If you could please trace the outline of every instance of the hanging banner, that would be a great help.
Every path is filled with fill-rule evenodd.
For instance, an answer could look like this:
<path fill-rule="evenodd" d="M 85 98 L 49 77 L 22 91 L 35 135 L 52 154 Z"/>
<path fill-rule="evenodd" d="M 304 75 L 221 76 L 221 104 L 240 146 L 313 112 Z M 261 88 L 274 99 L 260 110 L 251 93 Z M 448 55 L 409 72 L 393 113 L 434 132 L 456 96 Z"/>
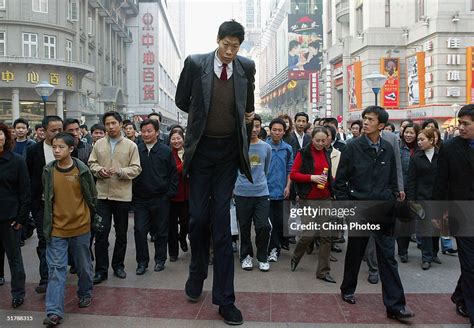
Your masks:
<path fill-rule="evenodd" d="M 148 3 L 143 3 L 140 6 L 139 40 L 138 38 L 139 48 L 139 74 L 140 78 L 139 83 L 140 88 L 139 103 L 141 104 L 145 103 L 152 104 L 159 102 L 158 73 L 158 31 L 158 15 L 154 16 L 155 9 L 154 4 Z"/>
<path fill-rule="evenodd" d="M 381 106 L 387 108 L 399 108 L 400 105 L 399 98 L 400 80 L 399 73 L 399 58 L 381 58 L 380 63 L 380 72 L 388 78 L 381 90 Z"/>
<path fill-rule="evenodd" d="M 307 15 L 288 14 L 288 77 L 290 80 L 299 79 L 308 79 L 311 72 L 319 72 L 321 68 L 322 54 L 321 52 L 323 31 L 322 26 L 322 10 L 320 8 L 315 14 Z"/>
<path fill-rule="evenodd" d="M 318 84 L 319 78 L 319 72 L 313 72 L 315 73 L 310 73 L 310 81 L 309 85 L 310 91 L 310 101 L 313 113 L 317 111 L 318 106 L 319 92 L 319 88 Z"/>
<path fill-rule="evenodd" d="M 406 58 L 407 72 L 407 84 L 408 106 L 422 105 L 426 104 L 425 103 L 424 91 L 425 85 L 425 67 L 424 63 L 425 57 L 424 52 L 417 52 L 416 55 L 412 56 Z"/>
<path fill-rule="evenodd" d="M 466 50 L 466 102 L 467 104 L 474 103 L 474 84 L 473 86 L 474 78 L 474 47 L 467 47 Z"/>
<path fill-rule="evenodd" d="M 360 61 L 359 61 L 347 66 L 347 75 L 349 98 L 349 111 L 356 110 L 362 108 L 362 76 L 361 72 L 362 70 L 362 66 Z"/>

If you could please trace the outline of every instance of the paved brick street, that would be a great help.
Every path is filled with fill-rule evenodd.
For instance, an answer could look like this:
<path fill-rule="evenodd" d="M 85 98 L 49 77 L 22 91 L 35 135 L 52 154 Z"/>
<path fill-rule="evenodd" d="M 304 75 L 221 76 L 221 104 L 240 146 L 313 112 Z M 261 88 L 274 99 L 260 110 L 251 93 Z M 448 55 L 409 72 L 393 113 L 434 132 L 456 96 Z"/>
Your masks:
<path fill-rule="evenodd" d="M 395 321 L 387 319 L 382 301 L 380 284 L 372 285 L 367 282 L 367 266 L 362 264 L 356 296 L 358 304 L 350 305 L 342 301 L 339 296 L 339 288 L 342 277 L 344 253 L 332 253 L 339 261 L 332 264 L 332 273 L 338 284 L 329 284 L 315 278 L 317 252 L 304 256 L 295 273 L 289 270 L 290 252 L 283 251 L 279 262 L 272 264 L 270 272 L 264 273 L 255 268 L 252 272 L 242 271 L 236 255 L 235 260 L 236 269 L 235 280 L 237 305 L 243 312 L 246 327 L 339 326 L 397 325 Z M 211 299 L 212 265 L 205 285 L 203 297 L 195 305 L 186 301 L 183 290 L 186 279 L 190 252 L 181 254 L 177 263 L 167 263 L 166 269 L 159 273 L 149 270 L 142 277 L 135 274 L 135 254 L 133 234 L 133 220 L 130 218 L 126 264 L 127 278 L 123 280 L 116 278 L 110 269 L 108 281 L 94 287 L 92 306 L 83 310 L 78 308 L 75 293 L 76 275 L 69 275 L 65 306 L 65 327 L 83 327 L 89 325 L 96 327 L 170 327 L 205 327 L 224 326 Z M 440 255 L 443 264 L 434 266 L 426 272 L 420 269 L 420 253 L 411 242 L 408 263 L 400 265 L 400 272 L 407 298 L 407 305 L 417 314 L 412 323 L 419 325 L 426 324 L 430 326 L 453 326 L 467 324 L 468 320 L 457 315 L 449 297 L 456 283 L 459 273 L 458 257 Z M 38 261 L 35 249 L 36 237 L 28 240 L 22 249 L 27 277 L 27 293 L 25 304 L 17 310 L 10 309 L 9 268 L 5 267 L 7 284 L 0 288 L 0 327 L 40 327 L 44 316 L 44 296 L 33 292 L 38 280 Z M 13 316 L 29 316 L 30 322 L 6 321 Z"/>

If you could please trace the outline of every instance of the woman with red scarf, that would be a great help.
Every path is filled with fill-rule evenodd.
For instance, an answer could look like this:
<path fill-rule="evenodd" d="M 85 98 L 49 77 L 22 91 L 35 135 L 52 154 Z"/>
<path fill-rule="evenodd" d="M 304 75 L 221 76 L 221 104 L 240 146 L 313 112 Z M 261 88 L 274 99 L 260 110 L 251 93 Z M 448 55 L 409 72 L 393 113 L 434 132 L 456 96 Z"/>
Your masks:
<path fill-rule="evenodd" d="M 290 176 L 291 180 L 296 184 L 296 190 L 300 199 L 307 200 L 328 200 L 332 197 L 331 190 L 332 177 L 331 168 L 331 161 L 325 147 L 330 132 L 324 127 L 315 127 L 312 133 L 312 142 L 298 152 L 295 159 Z M 336 283 L 335 279 L 330 275 L 330 265 L 331 235 L 321 231 L 318 261 L 318 266 L 316 274 L 317 278 L 332 283 Z M 314 242 L 315 236 L 302 235 L 297 244 L 291 260 L 291 270 L 294 271 L 308 246 Z"/>
<path fill-rule="evenodd" d="M 188 252 L 188 245 L 186 240 L 188 232 L 189 212 L 188 198 L 189 186 L 188 179 L 183 175 L 184 137 L 183 129 L 174 128 L 171 132 L 170 137 L 170 145 L 176 162 L 178 174 L 178 192 L 176 196 L 170 200 L 169 225 L 168 248 L 169 252 L 170 262 L 175 262 L 178 258 L 179 251 L 178 242 L 183 252 Z M 178 231 L 178 222 L 179 224 L 179 234 Z"/>

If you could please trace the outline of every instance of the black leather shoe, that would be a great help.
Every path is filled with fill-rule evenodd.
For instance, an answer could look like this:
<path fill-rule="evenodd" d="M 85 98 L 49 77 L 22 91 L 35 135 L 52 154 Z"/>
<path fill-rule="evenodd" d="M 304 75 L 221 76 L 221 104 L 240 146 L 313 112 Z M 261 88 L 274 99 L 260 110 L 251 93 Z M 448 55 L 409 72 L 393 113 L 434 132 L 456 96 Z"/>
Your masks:
<path fill-rule="evenodd" d="M 144 265 L 138 265 L 136 270 L 136 274 L 139 275 L 143 275 L 146 271 L 146 266 Z"/>
<path fill-rule="evenodd" d="M 350 304 L 354 304 L 356 303 L 355 296 L 354 294 L 347 294 L 341 293 L 342 300 Z"/>
<path fill-rule="evenodd" d="M 408 261 L 408 255 L 399 255 L 400 261 L 403 263 L 407 263 Z"/>
<path fill-rule="evenodd" d="M 35 292 L 38 294 L 42 294 L 46 293 L 47 287 L 47 285 L 39 285 L 35 288 Z"/>
<path fill-rule="evenodd" d="M 163 271 L 165 268 L 165 267 L 164 263 L 157 263 L 154 268 L 154 271 L 157 272 Z"/>
<path fill-rule="evenodd" d="M 295 271 L 297 267 L 299 262 L 292 258 L 291 257 L 290 263 L 290 267 L 292 272 L 294 272 Z"/>
<path fill-rule="evenodd" d="M 464 301 L 456 300 L 452 294 L 450 300 L 456 305 L 456 313 L 461 316 L 464 317 L 469 317 L 469 314 L 466 308 Z"/>
<path fill-rule="evenodd" d="M 124 269 L 118 268 L 120 269 L 114 270 L 114 275 L 119 278 L 121 279 L 125 279 L 126 277 L 126 271 L 125 273 Z"/>
<path fill-rule="evenodd" d="M 13 299 L 12 302 L 12 306 L 13 308 L 17 308 L 21 306 L 24 302 L 24 299 L 22 298 L 18 298 L 20 299 Z"/>
<path fill-rule="evenodd" d="M 234 304 L 229 304 L 231 305 L 219 306 L 219 313 L 223 318 L 224 322 L 229 325 L 239 325 L 243 324 L 243 318 L 240 310 L 236 308 Z"/>
<path fill-rule="evenodd" d="M 288 247 L 290 246 L 286 244 L 282 244 L 281 247 L 281 249 L 287 250 L 291 249 Z"/>
<path fill-rule="evenodd" d="M 169 259 L 170 262 L 176 262 L 178 260 L 178 256 L 170 256 Z"/>
<path fill-rule="evenodd" d="M 334 244 L 333 244 L 331 248 L 331 251 L 338 253 L 341 253 L 342 251 L 342 249 L 338 246 Z"/>
<path fill-rule="evenodd" d="M 0 286 L 3 286 L 5 283 L 5 278 L 4 277 L 0 277 Z"/>
<path fill-rule="evenodd" d="M 378 284 L 379 280 L 379 278 L 378 274 L 369 274 L 368 278 L 368 282 L 372 284 Z"/>
<path fill-rule="evenodd" d="M 429 262 L 423 262 L 422 264 L 422 268 L 423 270 L 427 270 L 430 269 L 431 265 L 431 263 Z"/>
<path fill-rule="evenodd" d="M 323 277 L 318 277 L 316 278 L 330 283 L 336 283 L 335 279 L 328 273 L 325 273 L 327 274 Z"/>
<path fill-rule="evenodd" d="M 387 311 L 387 317 L 391 319 L 402 320 L 412 318 L 416 315 L 411 311 L 406 309 L 401 309 L 403 310 L 395 311 L 397 312 Z"/>
<path fill-rule="evenodd" d="M 107 275 L 102 274 L 98 273 L 96 273 L 93 279 L 93 283 L 94 285 L 99 284 L 104 281 L 107 280 Z"/>
<path fill-rule="evenodd" d="M 204 282 L 200 283 L 194 282 L 192 281 L 188 278 L 185 285 L 185 292 L 187 300 L 194 303 L 197 302 L 202 293 L 203 283 Z"/>

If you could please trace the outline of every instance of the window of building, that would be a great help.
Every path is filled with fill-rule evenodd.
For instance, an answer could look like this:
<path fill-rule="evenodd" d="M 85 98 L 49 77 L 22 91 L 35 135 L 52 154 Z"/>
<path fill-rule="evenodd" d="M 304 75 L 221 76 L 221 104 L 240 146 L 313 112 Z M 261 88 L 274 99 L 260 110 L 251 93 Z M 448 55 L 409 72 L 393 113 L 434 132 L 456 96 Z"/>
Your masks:
<path fill-rule="evenodd" d="M 56 37 L 52 36 L 44 36 L 43 42 L 44 50 L 44 58 L 51 59 L 55 59 L 56 57 Z"/>
<path fill-rule="evenodd" d="M 0 9 L 5 9 L 6 4 L 4 3 L 7 1 L 3 0 L 0 0 Z"/>
<path fill-rule="evenodd" d="M 425 0 L 416 0 L 415 16 L 416 20 L 417 21 L 418 21 L 422 20 L 425 16 Z"/>
<path fill-rule="evenodd" d="M 73 44 L 71 40 L 66 40 L 66 60 L 68 61 L 72 61 L 72 44 Z"/>
<path fill-rule="evenodd" d="M 48 13 L 48 0 L 32 0 L 32 10 L 35 12 Z"/>
<path fill-rule="evenodd" d="M 385 27 L 390 27 L 390 0 L 385 0 Z"/>
<path fill-rule="evenodd" d="M 5 45 L 6 39 L 6 33 L 4 32 L 0 32 L 0 56 L 5 56 L 6 54 L 6 43 Z"/>
<path fill-rule="evenodd" d="M 68 0 L 67 13 L 67 19 L 71 21 L 78 21 L 78 8 L 79 4 L 78 4 L 77 0 Z"/>
<path fill-rule="evenodd" d="M 37 48 L 38 47 L 37 40 L 37 34 L 29 33 L 24 33 L 22 34 L 23 38 L 23 57 L 37 57 L 38 53 Z"/>
<path fill-rule="evenodd" d="M 356 29 L 358 33 L 362 33 L 364 28 L 363 21 L 363 4 L 361 4 L 357 7 L 356 8 Z"/>

